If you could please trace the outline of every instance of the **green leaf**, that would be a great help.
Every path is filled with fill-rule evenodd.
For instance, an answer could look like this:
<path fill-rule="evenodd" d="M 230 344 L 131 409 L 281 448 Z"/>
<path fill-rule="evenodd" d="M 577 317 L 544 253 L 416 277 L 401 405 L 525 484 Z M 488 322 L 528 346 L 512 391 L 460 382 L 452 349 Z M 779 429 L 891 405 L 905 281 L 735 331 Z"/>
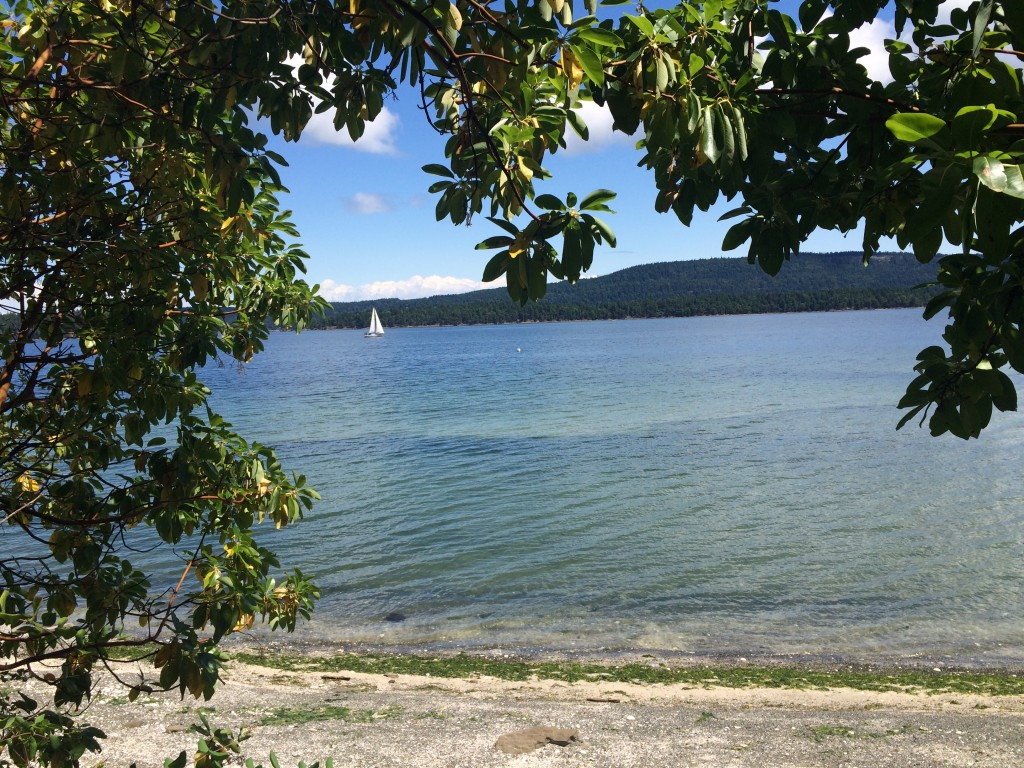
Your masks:
<path fill-rule="evenodd" d="M 576 36 L 594 45 L 601 47 L 618 48 L 623 45 L 623 41 L 617 34 L 610 30 L 598 27 L 584 27 L 576 32 Z"/>
<path fill-rule="evenodd" d="M 623 90 L 608 90 L 606 85 L 606 104 L 613 117 L 614 123 L 614 129 L 628 135 L 632 135 L 636 132 L 641 120 L 639 105 Z"/>
<path fill-rule="evenodd" d="M 605 75 L 601 58 L 593 51 L 589 48 L 580 46 L 570 45 L 570 49 L 583 68 L 584 72 L 591 81 L 598 86 L 603 86 L 605 79 Z"/>
<path fill-rule="evenodd" d="M 562 5 L 559 15 L 559 19 L 563 26 L 567 27 L 571 26 L 573 20 L 572 7 L 572 3 L 568 0 L 566 0 Z"/>
<path fill-rule="evenodd" d="M 693 52 L 690 52 L 688 58 L 687 67 L 687 71 L 690 78 L 695 78 L 706 65 L 705 59 Z"/>
<path fill-rule="evenodd" d="M 971 57 L 977 59 L 983 40 L 985 31 L 990 19 L 994 4 L 994 0 L 981 0 L 974 22 L 972 41 L 972 52 Z"/>
<path fill-rule="evenodd" d="M 587 223 L 592 229 L 596 231 L 596 236 L 602 239 L 614 248 L 617 244 L 616 237 L 612 229 L 602 220 L 589 214 L 585 214 L 580 218 Z"/>
<path fill-rule="evenodd" d="M 1021 169 L 1021 165 L 1007 165 L 1002 166 L 1006 180 L 1006 186 L 1003 192 L 1013 197 L 1024 199 L 1024 174 Z"/>
<path fill-rule="evenodd" d="M 805 32 L 812 30 L 817 24 L 823 15 L 828 5 L 827 0 L 803 0 L 799 7 L 798 13 L 801 29 Z"/>
<path fill-rule="evenodd" d="M 436 175 L 451 179 L 455 179 L 456 177 L 454 173 L 446 166 L 432 163 L 422 166 L 422 170 L 430 174 Z"/>
<path fill-rule="evenodd" d="M 993 125 L 997 118 L 998 114 L 993 106 L 971 106 L 959 110 L 954 118 L 952 125 L 952 131 L 955 147 L 961 149 L 970 151 L 979 145 L 985 134 Z"/>
<path fill-rule="evenodd" d="M 625 14 L 625 19 L 631 23 L 645 35 L 650 38 L 655 37 L 655 31 L 653 23 L 645 16 L 636 16 Z"/>
<path fill-rule="evenodd" d="M 679 193 L 672 205 L 672 209 L 681 223 L 685 226 L 689 226 L 692 221 L 697 192 L 697 185 L 691 177 L 683 181 L 679 188 Z"/>
<path fill-rule="evenodd" d="M 514 259 L 515 264 L 510 264 L 505 273 L 506 279 L 506 288 L 511 298 L 521 304 L 525 304 L 528 299 L 528 294 L 525 289 L 525 280 L 521 280 L 519 270 L 525 262 L 523 259 Z"/>
<path fill-rule="evenodd" d="M 607 189 L 598 189 L 592 191 L 585 196 L 579 205 L 579 210 L 596 210 L 607 211 L 609 210 L 605 204 L 613 199 L 618 195 L 614 192 Z"/>
<path fill-rule="evenodd" d="M 733 118 L 733 124 L 736 134 L 736 142 L 739 153 L 740 160 L 746 160 L 748 157 L 747 136 L 745 126 L 745 122 L 742 115 L 737 107 L 732 106 Z"/>
<path fill-rule="evenodd" d="M 733 250 L 741 245 L 749 239 L 754 219 L 747 219 L 733 225 L 728 231 L 723 240 L 721 247 L 723 251 L 729 251 Z"/>
<path fill-rule="evenodd" d="M 918 237 L 912 243 L 914 254 L 918 261 L 924 263 L 930 261 L 938 252 L 942 245 L 942 231 L 940 227 L 931 227 L 926 230 Z"/>
<path fill-rule="evenodd" d="M 528 288 L 530 298 L 536 301 L 541 299 L 545 295 L 547 286 L 546 271 L 539 259 L 531 259 L 528 268 Z"/>
<path fill-rule="evenodd" d="M 566 275 L 570 282 L 574 282 L 579 279 L 582 266 L 582 247 L 578 222 L 572 221 L 563 231 L 562 263 Z"/>
<path fill-rule="evenodd" d="M 920 413 L 925 408 L 924 404 L 913 408 L 899 420 L 896 429 L 899 430 Z M 899 406 L 903 408 L 908 406 Z"/>
<path fill-rule="evenodd" d="M 668 68 L 663 56 L 659 55 L 655 58 L 655 83 L 656 93 L 660 94 L 667 88 L 669 80 Z"/>
<path fill-rule="evenodd" d="M 453 191 L 456 187 L 453 185 L 447 188 L 441 195 L 438 200 L 435 207 L 435 216 L 437 221 L 441 221 L 449 216 L 451 212 L 451 202 Z"/>
<path fill-rule="evenodd" d="M 545 193 L 537 196 L 534 201 L 538 206 L 547 210 L 562 211 L 566 210 L 566 207 L 563 202 L 553 195 Z"/>
<path fill-rule="evenodd" d="M 732 125 L 728 115 L 720 102 L 715 104 L 715 116 L 720 129 L 724 144 L 722 154 L 727 161 L 731 161 L 735 154 L 735 139 Z"/>
<path fill-rule="evenodd" d="M 592 265 L 595 248 L 595 242 L 592 231 L 586 231 L 581 229 L 580 235 L 581 253 L 581 262 L 583 271 L 588 271 Z"/>
<path fill-rule="evenodd" d="M 990 378 L 993 382 L 991 385 L 993 405 L 999 410 L 1004 412 L 1017 410 L 1018 402 L 1015 386 L 1012 380 L 1004 373 L 1000 370 L 994 370 L 990 372 Z"/>
<path fill-rule="evenodd" d="M 481 250 L 506 247 L 514 242 L 513 238 L 502 235 L 501 235 L 488 238 L 475 246 L 475 250 Z"/>
<path fill-rule="evenodd" d="M 691 89 L 687 94 L 687 132 L 693 135 L 701 121 L 702 115 L 702 105 L 700 100 L 695 91 Z"/>
<path fill-rule="evenodd" d="M 766 18 L 769 31 L 774 42 L 782 49 L 789 49 L 791 45 L 792 24 L 788 17 L 776 10 L 772 9 L 767 12 Z"/>
<path fill-rule="evenodd" d="M 898 140 L 915 143 L 936 137 L 946 128 L 946 124 L 942 119 L 926 113 L 900 113 L 892 116 L 886 122 L 886 126 Z"/>
<path fill-rule="evenodd" d="M 462 23 L 462 17 L 456 6 L 450 2 L 446 2 L 447 12 L 445 16 L 442 29 L 444 38 L 450 47 L 455 48 L 458 43 L 458 38 Z"/>
<path fill-rule="evenodd" d="M 744 205 L 729 211 L 719 216 L 718 221 L 724 221 L 743 215 L 750 215 L 754 210 L 749 206 Z"/>
<path fill-rule="evenodd" d="M 1004 192 L 1009 182 L 1003 163 L 989 156 L 982 155 L 975 158 L 973 162 L 973 172 L 982 184 L 996 192 Z"/>
<path fill-rule="evenodd" d="M 508 269 L 509 256 L 509 252 L 506 250 L 500 252 L 489 260 L 484 269 L 482 278 L 483 282 L 491 282 L 501 276 Z"/>
<path fill-rule="evenodd" d="M 703 109 L 703 118 L 701 138 L 701 149 L 704 154 L 711 163 L 715 164 L 720 156 L 720 152 L 715 140 L 714 131 L 714 120 L 713 109 L 710 105 Z"/>
<path fill-rule="evenodd" d="M 576 134 L 580 136 L 584 141 L 589 140 L 589 129 L 582 117 L 576 110 L 569 109 L 566 114 L 568 122 Z"/>

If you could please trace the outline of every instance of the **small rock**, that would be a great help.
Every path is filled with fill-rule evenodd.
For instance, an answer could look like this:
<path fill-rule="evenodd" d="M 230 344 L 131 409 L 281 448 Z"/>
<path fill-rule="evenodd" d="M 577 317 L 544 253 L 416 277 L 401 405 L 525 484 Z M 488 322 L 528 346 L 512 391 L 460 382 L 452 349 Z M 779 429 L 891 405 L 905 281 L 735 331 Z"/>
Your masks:
<path fill-rule="evenodd" d="M 542 726 L 504 734 L 498 738 L 495 744 L 496 749 L 510 755 L 519 755 L 534 751 L 548 744 L 554 744 L 560 746 L 566 746 L 573 742 L 579 741 L 579 733 L 574 729 L 568 729 Z"/>
<path fill-rule="evenodd" d="M 397 623 L 403 621 L 407 618 L 405 614 L 397 611 L 394 611 L 389 613 L 384 617 L 387 622 Z"/>

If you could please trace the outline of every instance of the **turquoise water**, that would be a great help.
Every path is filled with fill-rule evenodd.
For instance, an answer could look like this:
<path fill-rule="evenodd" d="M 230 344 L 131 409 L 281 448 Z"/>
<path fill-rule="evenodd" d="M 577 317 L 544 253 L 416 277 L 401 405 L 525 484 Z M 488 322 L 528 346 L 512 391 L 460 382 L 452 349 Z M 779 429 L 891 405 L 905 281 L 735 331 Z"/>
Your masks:
<path fill-rule="evenodd" d="M 895 432 L 899 401 L 918 350 L 937 341 L 941 328 L 914 310 L 394 330 L 378 341 L 345 331 L 274 334 L 266 352 L 241 371 L 232 365 L 205 371 L 218 408 L 245 436 L 276 446 L 286 467 L 305 473 L 324 498 L 302 525 L 266 536 L 285 564 L 313 575 L 325 594 L 305 637 L 388 645 L 578 649 L 654 649 L 726 653 L 947 654 L 960 658 L 1024 658 L 1024 486 L 1020 475 L 1021 416 L 1001 413 L 979 442 L 934 437 L 915 427 Z"/>

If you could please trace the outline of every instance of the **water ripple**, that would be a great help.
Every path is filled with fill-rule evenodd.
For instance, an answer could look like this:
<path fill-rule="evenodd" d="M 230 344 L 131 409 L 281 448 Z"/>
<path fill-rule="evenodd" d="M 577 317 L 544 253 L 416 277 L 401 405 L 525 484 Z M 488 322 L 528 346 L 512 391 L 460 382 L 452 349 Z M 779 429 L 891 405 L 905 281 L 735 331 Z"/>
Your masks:
<path fill-rule="evenodd" d="M 916 353 L 937 333 L 910 311 L 440 329 L 396 330 L 371 346 L 355 333 L 278 334 L 243 375 L 231 367 L 206 372 L 219 406 L 243 433 L 276 446 L 286 466 L 302 471 L 324 497 L 305 524 L 271 538 L 283 561 L 314 575 L 325 591 L 319 615 L 307 631 L 344 640 L 427 643 L 553 645 L 840 652 L 1004 652 L 1024 645 L 1021 625 L 1024 493 L 1015 459 L 1021 450 L 1020 417 L 1002 413 L 981 441 L 936 440 L 916 428 L 895 433 L 895 408 Z M 399 623 L 383 621 L 393 610 L 407 617 Z"/>

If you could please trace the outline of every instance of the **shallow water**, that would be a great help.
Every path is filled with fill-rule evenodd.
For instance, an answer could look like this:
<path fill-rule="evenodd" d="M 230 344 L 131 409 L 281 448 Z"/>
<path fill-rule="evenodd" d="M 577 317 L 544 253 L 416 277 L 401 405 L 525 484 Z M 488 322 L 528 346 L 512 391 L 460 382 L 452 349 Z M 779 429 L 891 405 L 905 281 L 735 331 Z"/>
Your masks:
<path fill-rule="evenodd" d="M 1024 485 L 1020 479 L 1021 419 L 1000 413 L 979 442 L 933 437 L 913 426 L 896 433 L 897 409 L 917 351 L 936 341 L 942 327 L 911 310 L 456 328 L 391 329 L 378 341 L 347 331 L 274 334 L 265 353 L 244 369 L 213 367 L 204 372 L 219 408 L 246 437 L 277 446 L 286 467 L 305 473 L 324 498 L 302 525 L 266 537 L 286 565 L 314 576 L 325 592 L 317 615 L 302 636 L 348 642 L 476 647 L 648 648 L 737 653 L 938 654 L 1023 658 Z"/>

